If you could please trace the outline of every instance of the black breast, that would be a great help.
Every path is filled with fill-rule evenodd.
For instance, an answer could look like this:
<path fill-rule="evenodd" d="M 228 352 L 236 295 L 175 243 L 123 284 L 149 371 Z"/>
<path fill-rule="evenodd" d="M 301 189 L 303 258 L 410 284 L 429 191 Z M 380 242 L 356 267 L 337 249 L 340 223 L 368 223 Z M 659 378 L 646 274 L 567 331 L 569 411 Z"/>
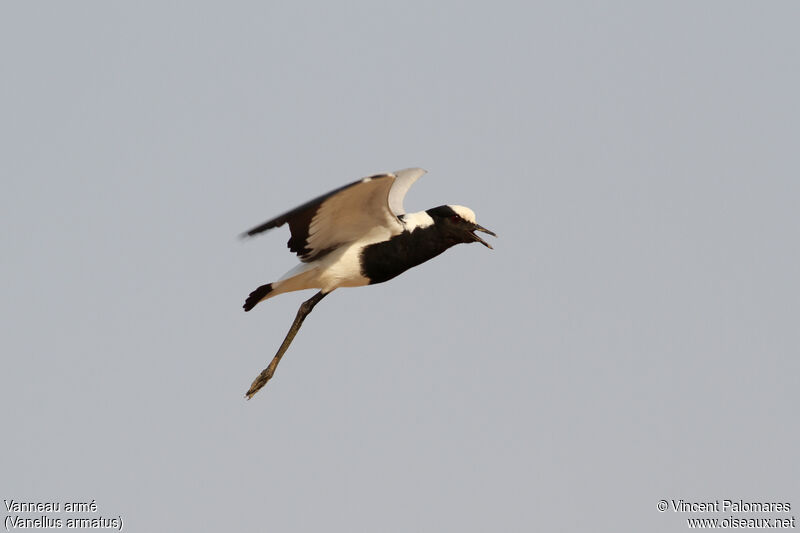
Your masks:
<path fill-rule="evenodd" d="M 361 266 L 362 274 L 370 280 L 370 284 L 385 282 L 395 277 L 403 272 L 428 260 L 440 254 L 456 243 L 451 240 L 445 240 L 435 225 L 424 228 L 419 228 L 411 232 L 406 231 L 386 241 L 369 245 L 362 250 L 361 257 Z"/>

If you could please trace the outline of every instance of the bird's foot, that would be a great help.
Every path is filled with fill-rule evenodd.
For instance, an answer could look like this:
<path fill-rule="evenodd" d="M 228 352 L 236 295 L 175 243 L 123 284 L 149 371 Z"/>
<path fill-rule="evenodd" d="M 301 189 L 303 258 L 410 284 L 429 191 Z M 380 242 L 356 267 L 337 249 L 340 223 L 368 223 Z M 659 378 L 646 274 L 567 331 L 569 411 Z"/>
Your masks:
<path fill-rule="evenodd" d="M 265 386 L 268 381 L 272 378 L 275 372 L 277 365 L 274 359 L 267 368 L 262 371 L 252 383 L 246 394 L 248 400 L 252 398 L 259 390 Z"/>

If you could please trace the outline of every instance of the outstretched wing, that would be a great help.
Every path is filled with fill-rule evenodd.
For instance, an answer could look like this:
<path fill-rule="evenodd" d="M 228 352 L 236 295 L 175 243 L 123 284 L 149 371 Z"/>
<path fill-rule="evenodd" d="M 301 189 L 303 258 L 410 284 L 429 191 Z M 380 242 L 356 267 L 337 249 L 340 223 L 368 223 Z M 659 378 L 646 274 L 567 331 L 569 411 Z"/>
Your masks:
<path fill-rule="evenodd" d="M 279 227 L 288 222 L 292 234 L 287 246 L 304 262 L 310 262 L 323 256 L 340 245 L 355 241 L 371 232 L 385 232 L 387 237 L 403 231 L 403 226 L 397 216 L 403 213 L 402 201 L 410 186 L 426 172 L 421 169 L 406 169 L 395 173 L 374 175 L 341 187 L 308 202 L 292 210 L 247 231 L 242 236 L 252 236 L 273 228 Z"/>

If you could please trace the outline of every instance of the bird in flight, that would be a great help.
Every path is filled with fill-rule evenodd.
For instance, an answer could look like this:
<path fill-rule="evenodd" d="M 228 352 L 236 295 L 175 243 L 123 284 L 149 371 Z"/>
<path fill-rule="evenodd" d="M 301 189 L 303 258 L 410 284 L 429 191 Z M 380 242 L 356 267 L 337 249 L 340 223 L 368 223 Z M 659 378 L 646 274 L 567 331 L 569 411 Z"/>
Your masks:
<path fill-rule="evenodd" d="M 456 244 L 478 242 L 491 249 L 490 245 L 474 232 L 482 232 L 496 237 L 495 233 L 477 224 L 474 212 L 469 208 L 457 205 L 445 205 L 414 213 L 404 213 L 403 200 L 408 190 L 426 171 L 419 168 L 410 168 L 391 173 L 379 174 L 364 178 L 334 190 L 249 230 L 241 237 L 250 237 L 288 223 L 291 234 L 288 244 L 289 249 L 297 255 L 301 263 L 277 281 L 260 286 L 250 293 L 243 306 L 245 311 L 251 311 L 259 302 L 283 293 L 313 288 L 320 291 L 302 303 L 284 340 L 270 363 L 253 382 L 246 395 L 249 400 L 271 379 L 281 359 L 299 330 L 305 318 L 325 296 L 340 287 L 356 287 L 388 281 L 407 270 L 435 257 Z"/>

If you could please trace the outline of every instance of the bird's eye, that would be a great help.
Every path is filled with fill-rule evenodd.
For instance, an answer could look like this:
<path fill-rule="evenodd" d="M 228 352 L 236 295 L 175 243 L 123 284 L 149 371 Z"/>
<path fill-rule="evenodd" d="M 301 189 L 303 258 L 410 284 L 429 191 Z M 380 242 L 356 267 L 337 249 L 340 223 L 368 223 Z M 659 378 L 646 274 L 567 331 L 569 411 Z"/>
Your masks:
<path fill-rule="evenodd" d="M 451 221 L 454 222 L 458 222 L 462 219 L 461 218 L 458 214 L 450 216 Z"/>

